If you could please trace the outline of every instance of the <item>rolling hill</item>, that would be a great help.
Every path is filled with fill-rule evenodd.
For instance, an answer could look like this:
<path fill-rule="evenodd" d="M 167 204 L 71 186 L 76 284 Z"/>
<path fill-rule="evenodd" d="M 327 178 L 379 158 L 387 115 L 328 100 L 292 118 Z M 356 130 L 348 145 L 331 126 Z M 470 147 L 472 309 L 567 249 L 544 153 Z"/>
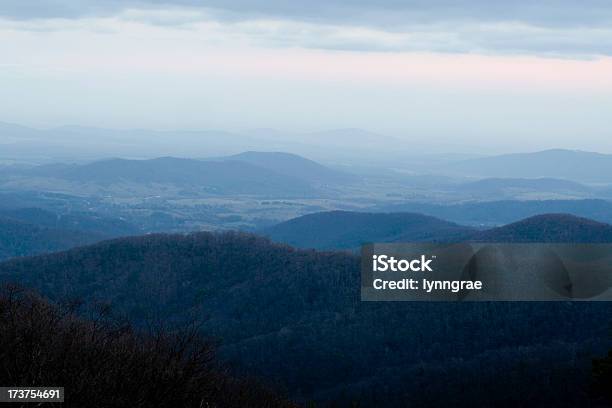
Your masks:
<path fill-rule="evenodd" d="M 30 170 L 29 175 L 57 178 L 79 183 L 95 183 L 105 185 L 121 183 L 133 183 L 144 185 L 152 183 L 200 187 L 213 194 L 240 194 L 290 196 L 302 196 L 311 194 L 316 190 L 305 181 L 252 164 L 239 161 L 206 161 L 168 157 L 145 160 L 112 159 L 79 165 L 45 165 Z"/>
<path fill-rule="evenodd" d="M 414 213 L 366 213 L 342 211 L 331 211 L 311 214 L 296 218 L 266 229 L 261 232 L 276 242 L 284 243 L 300 248 L 329 249 L 355 249 L 365 243 L 374 242 L 453 242 L 465 241 L 500 242 L 568 242 L 593 243 L 612 242 L 612 225 L 566 214 L 547 214 L 535 216 L 503 226 L 486 230 L 478 230 L 432 217 Z"/>
<path fill-rule="evenodd" d="M 224 158 L 223 160 L 238 161 L 247 163 L 273 171 L 277 173 L 287 175 L 310 183 L 321 184 L 334 184 L 355 181 L 358 177 L 345 173 L 331 169 L 316 162 L 294 154 L 279 152 L 260 152 L 250 151 Z"/>
<path fill-rule="evenodd" d="M 329 249 L 355 249 L 364 243 L 373 242 L 416 241 L 447 241 L 460 240 L 474 232 L 471 228 L 462 226 L 432 217 L 414 213 L 367 213 L 343 211 L 333 211 L 310 214 L 281 223 L 261 232 L 273 240 L 302 248 Z"/>
<path fill-rule="evenodd" d="M 50 228 L 22 222 L 9 218 L 0 217 L 0 260 L 16 257 L 26 256 L 62 250 L 95 242 L 105 238 L 105 236 L 97 234 L 71 230 Z"/>
<path fill-rule="evenodd" d="M 583 199 L 579 200 L 511 200 L 476 202 L 469 202 L 454 204 L 439 204 L 410 202 L 399 204 L 377 206 L 371 209 L 380 212 L 413 212 L 420 213 L 451 221 L 459 224 L 481 226 L 497 226 L 512 223 L 528 217 L 550 213 L 564 213 L 612 224 L 612 202 L 598 199 Z"/>
<path fill-rule="evenodd" d="M 487 242 L 553 242 L 576 243 L 612 243 L 612 225 L 599 222 L 566 214 L 546 214 L 533 217 L 500 227 L 476 233 L 472 236 L 471 240 Z"/>
<path fill-rule="evenodd" d="M 81 213 L 77 212 L 65 213 L 56 213 L 39 208 L 12 208 L 10 209 L 0 209 L 0 259 L 22 256 L 29 256 L 38 254 L 63 250 L 121 236 L 135 235 L 141 233 L 139 229 L 120 219 L 109 218 L 93 213 Z"/>
<path fill-rule="evenodd" d="M 510 154 L 460 161 L 446 166 L 445 171 L 473 176 L 507 178 L 558 178 L 581 182 L 612 182 L 612 155 L 573 150 L 553 149 L 544 151 L 529 153 Z"/>

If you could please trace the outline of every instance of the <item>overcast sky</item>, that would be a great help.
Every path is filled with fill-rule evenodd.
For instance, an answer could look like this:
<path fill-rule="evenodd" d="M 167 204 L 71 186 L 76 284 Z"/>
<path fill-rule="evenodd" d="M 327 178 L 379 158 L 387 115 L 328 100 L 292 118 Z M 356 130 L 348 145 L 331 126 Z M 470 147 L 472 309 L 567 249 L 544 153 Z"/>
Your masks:
<path fill-rule="evenodd" d="M 241 130 L 266 127 L 295 131 L 355 127 L 454 146 L 481 146 L 483 151 L 499 148 L 517 150 L 562 147 L 612 152 L 612 5 L 608 0 L 556 1 L 314 0 L 305 1 L 193 0 L 158 1 L 72 0 L 1 0 L 0 9 L 0 121 L 43 127 L 71 124 L 114 128 L 207 129 Z"/>

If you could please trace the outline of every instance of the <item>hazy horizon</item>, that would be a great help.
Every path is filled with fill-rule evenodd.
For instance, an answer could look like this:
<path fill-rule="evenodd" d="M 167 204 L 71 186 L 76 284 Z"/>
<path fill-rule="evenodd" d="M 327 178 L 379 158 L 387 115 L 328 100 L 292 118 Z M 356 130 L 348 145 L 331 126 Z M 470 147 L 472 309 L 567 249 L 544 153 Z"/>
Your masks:
<path fill-rule="evenodd" d="M 337 0 L 304 4 L 230 1 L 195 2 L 191 1 L 41 1 L 34 7 L 20 1 L 8 0 L 0 6 L 0 80 L 4 97 L 0 101 L 2 121 L 43 128 L 71 125 L 117 129 L 218 129 L 244 133 L 249 129 L 274 128 L 301 142 L 300 134 L 331 129 L 357 128 L 392 136 L 433 152 L 444 146 L 447 151 L 492 153 L 560 148 L 612 152 L 608 120 L 612 110 L 612 6 L 593 0 L 579 6 L 569 2 L 514 2 L 501 12 L 499 6 L 479 1 L 457 8 L 449 1 L 419 2 Z"/>
<path fill-rule="evenodd" d="M 159 150 L 157 154 L 144 154 L 142 158 L 173 156 L 189 158 L 212 157 L 222 154 L 235 154 L 247 151 L 272 152 L 283 152 L 309 157 L 301 149 L 307 147 L 313 151 L 313 158 L 317 158 L 319 149 L 325 157 L 334 158 L 333 152 L 328 152 L 317 148 L 317 144 L 322 142 L 340 147 L 345 143 L 348 152 L 369 152 L 380 157 L 376 160 L 382 160 L 385 153 L 393 152 L 397 155 L 422 156 L 434 156 L 483 157 L 510 154 L 534 153 L 552 150 L 564 150 L 604 154 L 612 154 L 612 147 L 600 149 L 584 148 L 581 142 L 578 147 L 571 144 L 553 142 L 528 145 L 514 145 L 508 142 L 495 145 L 483 145 L 463 143 L 459 140 L 448 140 L 446 144 L 431 143 L 424 137 L 414 137 L 390 134 L 356 127 L 336 128 L 324 128 L 308 131 L 296 131 L 274 128 L 170 128 L 93 126 L 70 123 L 52 126 L 31 125 L 0 120 L 0 144 L 10 148 L 18 145 L 22 142 L 31 143 L 36 140 L 46 143 L 55 144 L 65 141 L 76 146 L 83 143 L 108 147 L 116 143 L 126 143 L 145 142 L 148 137 L 151 142 L 186 142 L 184 146 L 186 152 L 191 148 L 199 150 L 209 147 L 213 148 L 211 155 L 194 154 L 184 155 Z M 135 158 L 139 155 L 124 155 L 119 151 L 115 151 L 111 149 L 106 153 L 98 157 L 116 157 Z M 33 139 L 23 138 L 23 134 L 14 134 L 13 130 L 21 128 L 27 131 L 33 131 L 38 135 Z M 215 152 L 214 148 L 219 145 L 234 146 L 224 153 Z M 226 144 L 209 139 L 214 136 L 233 139 Z M 183 139 L 190 134 L 206 136 L 200 140 L 192 138 L 188 140 Z M 251 143 L 250 147 L 240 147 L 246 140 Z M 69 154 L 65 157 L 78 158 L 76 154 Z M 344 154 L 339 154 L 337 158 L 343 158 Z M 4 154 L 5 159 L 11 154 Z M 394 161 L 399 158 L 393 155 Z M 358 155 L 352 158 L 358 160 Z M 334 142 L 333 137 L 339 138 Z"/>

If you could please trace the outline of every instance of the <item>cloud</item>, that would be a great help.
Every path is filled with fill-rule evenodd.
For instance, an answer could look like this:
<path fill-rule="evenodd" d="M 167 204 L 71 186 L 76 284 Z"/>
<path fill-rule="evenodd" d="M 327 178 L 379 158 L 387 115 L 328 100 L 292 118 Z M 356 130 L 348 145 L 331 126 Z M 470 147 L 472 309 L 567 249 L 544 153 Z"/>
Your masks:
<path fill-rule="evenodd" d="M 295 47 L 317 49 L 363 51 L 423 52 L 538 55 L 571 58 L 587 58 L 612 55 L 612 3 L 600 0 L 587 0 L 580 2 L 560 0 L 498 2 L 494 1 L 418 0 L 311 0 L 302 2 L 290 0 L 271 1 L 253 0 L 122 0 L 40 0 L 36 2 L 25 2 L 21 0 L 5 0 L 0 3 L 0 16 L 13 21 L 12 29 L 34 30 L 61 29 L 62 24 L 70 26 L 69 20 L 116 19 L 176 29 L 187 29 L 203 25 L 214 28 L 215 38 L 239 41 L 265 47 Z M 103 29 L 102 24 L 95 23 L 96 29 Z"/>
<path fill-rule="evenodd" d="M 415 25 L 404 31 L 393 31 L 363 26 L 315 24 L 296 21 L 276 20 L 253 20 L 224 26 L 234 36 L 242 36 L 260 45 L 296 47 L 319 49 L 362 51 L 407 52 L 473 53 L 484 54 L 524 54 L 556 57 L 585 58 L 600 55 L 612 55 L 612 28 L 598 28 L 578 27 L 572 28 L 540 27 L 515 22 L 478 24 L 468 23 L 454 24 Z"/>
<path fill-rule="evenodd" d="M 180 7 L 216 9 L 227 18 L 238 18 L 249 19 L 262 16 L 338 24 L 351 23 L 384 26 L 402 26 L 406 24 L 439 22 L 444 21 L 477 21 L 484 22 L 517 21 L 529 24 L 548 26 L 608 25 L 612 20 L 612 6 L 608 0 L 585 0 L 578 2 L 571 0 L 516 0 L 505 2 L 482 0 L 314 0 L 305 1 L 285 0 L 104 0 L 40 0 L 36 1 L 4 0 L 0 4 L 0 15 L 18 19 L 43 18 L 72 18 L 84 16 L 104 16 L 135 8 L 163 8 Z"/>
<path fill-rule="evenodd" d="M 371 14 L 372 23 L 329 12 L 324 19 L 308 18 L 304 12 L 272 12 L 133 3 L 131 7 L 88 11 L 74 10 L 62 16 L 31 18 L 0 18 L 0 81 L 4 98 L 0 98 L 3 120 L 43 125 L 78 124 L 107 127 L 214 128 L 279 127 L 308 130 L 339 127 L 357 127 L 415 135 L 426 139 L 447 138 L 459 147 L 471 140 L 476 145 L 508 136 L 508 143 L 537 143 L 571 147 L 610 146 L 609 121 L 612 98 L 612 58 L 583 58 L 611 52 L 612 33 L 607 25 L 543 24 L 516 19 L 504 20 L 437 17 L 436 21 L 420 20 L 396 25 L 373 24 L 383 19 Z M 381 7 L 377 12 L 393 19 L 392 13 Z M 540 58 L 556 54 L 564 58 Z"/>

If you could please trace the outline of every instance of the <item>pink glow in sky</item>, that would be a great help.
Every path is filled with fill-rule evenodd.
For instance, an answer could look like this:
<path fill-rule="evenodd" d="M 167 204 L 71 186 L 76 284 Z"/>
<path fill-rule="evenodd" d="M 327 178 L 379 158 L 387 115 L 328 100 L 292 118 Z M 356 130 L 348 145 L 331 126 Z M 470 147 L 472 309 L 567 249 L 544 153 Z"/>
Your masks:
<path fill-rule="evenodd" d="M 186 19 L 188 24 L 152 24 L 149 12 L 127 12 L 119 16 L 21 21 L 0 20 L 0 83 L 5 97 L 0 100 L 1 121 L 40 125 L 76 124 L 111 127 L 208 128 L 249 128 L 268 127 L 304 131 L 328 128 L 353 127 L 429 139 L 468 141 L 479 146 L 500 138 L 536 148 L 565 146 L 612 150 L 608 119 L 612 116 L 612 58 L 603 54 L 586 55 L 522 52 L 494 48 L 497 43 L 507 44 L 507 34 L 533 49 L 547 44 L 552 51 L 560 38 L 582 50 L 591 38 L 606 47 L 606 29 L 572 28 L 564 31 L 511 24 L 468 27 L 458 25 L 451 34 L 446 26 L 433 31 L 424 26 L 414 33 L 388 32 L 381 29 L 284 21 L 216 21 L 197 15 L 159 11 L 154 17 Z M 578 146 L 574 144 L 577 134 L 585 135 Z M 439 51 L 447 45 L 456 51 Z"/>

